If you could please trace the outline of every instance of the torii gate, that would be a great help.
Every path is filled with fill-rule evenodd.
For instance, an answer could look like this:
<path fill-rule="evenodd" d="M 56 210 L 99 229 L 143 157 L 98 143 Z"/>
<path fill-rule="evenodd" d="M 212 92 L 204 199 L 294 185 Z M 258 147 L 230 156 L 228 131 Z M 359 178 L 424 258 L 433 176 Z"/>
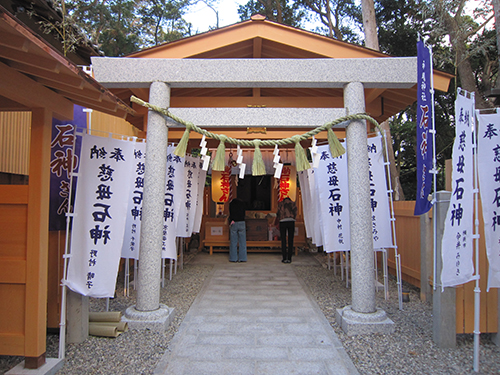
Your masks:
<path fill-rule="evenodd" d="M 96 80 L 108 88 L 150 88 L 149 102 L 201 127 L 244 127 L 251 126 L 313 128 L 347 115 L 365 112 L 364 89 L 409 89 L 417 83 L 417 58 L 293 59 L 154 59 L 93 57 L 92 62 Z M 367 127 L 365 121 L 358 120 L 336 126 L 346 128 L 346 143 L 348 154 L 348 189 L 357 193 L 349 195 L 352 269 L 352 305 L 337 310 L 337 318 L 346 334 L 371 333 L 375 332 L 392 333 L 395 325 L 375 303 L 375 290 L 373 274 L 373 251 L 367 144 Z M 148 116 L 147 131 L 147 159 L 145 167 L 140 255 L 136 305 L 128 308 L 125 315 L 132 327 L 142 328 L 163 329 L 168 325 L 171 309 L 164 305 L 160 305 L 160 282 L 162 230 L 168 127 L 179 125 L 150 109 Z M 266 88 L 344 88 L 344 108 L 170 108 L 170 88 L 232 88 L 237 87 Z"/>

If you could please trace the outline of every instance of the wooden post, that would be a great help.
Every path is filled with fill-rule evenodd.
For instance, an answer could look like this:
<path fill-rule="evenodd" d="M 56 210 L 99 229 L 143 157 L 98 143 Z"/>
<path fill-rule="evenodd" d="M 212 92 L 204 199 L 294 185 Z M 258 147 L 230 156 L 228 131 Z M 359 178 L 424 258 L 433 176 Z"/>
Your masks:
<path fill-rule="evenodd" d="M 45 363 L 46 337 L 47 285 L 48 249 L 48 236 L 50 173 L 50 152 L 52 113 L 45 109 L 34 109 L 32 114 L 28 200 L 27 241 L 26 286 L 25 341 L 25 368 L 37 368 Z"/>

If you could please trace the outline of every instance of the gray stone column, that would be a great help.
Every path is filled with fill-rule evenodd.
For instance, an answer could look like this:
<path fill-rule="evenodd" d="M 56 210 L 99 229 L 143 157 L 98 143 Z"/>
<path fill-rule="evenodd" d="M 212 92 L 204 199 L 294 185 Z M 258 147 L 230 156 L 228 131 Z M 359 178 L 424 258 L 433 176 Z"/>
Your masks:
<path fill-rule="evenodd" d="M 82 343 L 88 338 L 89 324 L 89 297 L 83 296 L 72 291 L 68 287 L 67 291 L 67 343 Z"/>
<path fill-rule="evenodd" d="M 433 341 L 441 348 L 452 348 L 456 347 L 456 288 L 445 288 L 444 292 L 441 291 L 441 284 L 442 256 L 442 240 L 447 212 L 448 210 L 451 193 L 447 191 L 440 191 L 436 193 L 436 202 L 434 206 L 433 220 L 436 220 L 437 228 L 436 260 L 434 260 L 436 265 L 436 289 L 433 294 Z"/>
<path fill-rule="evenodd" d="M 369 172 L 367 144 L 367 128 L 366 121 L 353 121 L 346 127 L 346 141 L 348 160 L 348 177 L 351 239 L 352 289 L 352 309 L 357 312 L 364 313 L 375 313 L 375 287 L 373 274 L 374 264 L 371 210 L 370 197 Z M 347 115 L 365 112 L 364 89 L 362 84 L 357 82 L 346 85 L 344 89 L 344 99 Z"/>
<path fill-rule="evenodd" d="M 375 300 L 374 259 L 372 228 L 369 171 L 367 144 L 367 130 L 366 121 L 351 121 L 346 130 L 346 141 L 348 160 L 348 183 L 349 191 L 351 246 L 352 305 L 337 310 L 337 321 L 345 332 L 350 335 L 378 332 L 387 333 L 392 333 L 394 329 L 394 323 L 387 318 L 384 311 L 376 308 Z M 354 82 L 344 85 L 344 103 L 347 115 L 365 112 L 364 93 L 363 83 Z"/>
<path fill-rule="evenodd" d="M 126 309 L 125 318 L 130 328 L 140 329 L 144 328 L 161 330 L 167 327 L 170 321 L 173 310 L 160 303 L 161 255 L 163 228 L 164 201 L 166 174 L 166 165 L 168 134 L 168 129 L 165 117 L 157 112 L 149 110 L 148 117 L 146 154 L 142 210 L 141 236 L 139 254 L 139 267 L 137 285 L 137 296 L 136 305 Z M 153 82 L 150 87 L 150 104 L 165 108 L 170 106 L 170 87 L 164 82 Z"/>

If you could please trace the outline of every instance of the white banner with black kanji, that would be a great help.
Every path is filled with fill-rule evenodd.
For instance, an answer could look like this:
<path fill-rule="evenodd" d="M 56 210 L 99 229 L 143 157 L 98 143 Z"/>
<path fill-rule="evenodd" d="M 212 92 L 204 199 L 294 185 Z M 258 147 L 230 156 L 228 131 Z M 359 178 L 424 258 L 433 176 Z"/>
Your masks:
<path fill-rule="evenodd" d="M 323 248 L 325 252 L 345 251 L 350 249 L 349 207 L 347 161 L 346 154 L 336 158 L 331 157 L 329 145 L 317 147 L 320 155 L 319 167 L 315 169 L 315 182 L 318 193 L 319 205 L 319 215 L 323 241 Z"/>
<path fill-rule="evenodd" d="M 368 138 L 369 175 L 370 183 L 370 199 L 372 218 L 372 227 L 373 243 L 374 249 L 388 248 L 393 247 L 388 191 L 387 187 L 386 170 L 381 136 Z"/>
<path fill-rule="evenodd" d="M 445 222 L 442 244 L 442 263 L 441 282 L 442 288 L 460 285 L 472 280 L 474 271 L 473 258 L 473 186 L 473 130 L 475 126 L 474 117 L 474 100 L 466 97 L 459 90 L 455 104 L 455 121 L 456 135 L 453 147 L 452 162 L 452 192 Z"/>
<path fill-rule="evenodd" d="M 186 175 L 185 159 L 174 154 L 175 146 L 168 146 L 167 151 L 167 157 L 165 191 L 165 198 L 164 217 L 162 239 L 162 258 L 173 259 L 177 259 L 176 238 L 178 234 L 177 229 L 182 217 L 182 209 L 186 185 L 185 175 Z"/>
<path fill-rule="evenodd" d="M 489 265 L 487 290 L 493 287 L 500 288 L 500 113 L 488 114 L 482 115 L 478 113 L 478 130 L 477 134 L 478 144 L 478 162 L 479 184 L 483 216 L 486 249 Z"/>
<path fill-rule="evenodd" d="M 134 144 L 134 157 L 132 161 L 133 165 L 129 183 L 131 187 L 129 190 L 130 194 L 128 200 L 124 238 L 122 249 L 122 258 L 139 259 L 140 238 L 142 218 L 142 207 L 144 182 L 145 160 L 146 142 L 138 142 Z"/>
<path fill-rule="evenodd" d="M 66 284 L 70 289 L 82 295 L 101 298 L 114 296 L 116 280 L 124 236 L 125 223 L 128 205 L 123 203 L 129 199 L 129 181 L 132 171 L 134 155 L 134 142 L 86 135 L 83 137 L 80 160 L 81 160 L 77 187 L 72 230 L 71 247 Z"/>

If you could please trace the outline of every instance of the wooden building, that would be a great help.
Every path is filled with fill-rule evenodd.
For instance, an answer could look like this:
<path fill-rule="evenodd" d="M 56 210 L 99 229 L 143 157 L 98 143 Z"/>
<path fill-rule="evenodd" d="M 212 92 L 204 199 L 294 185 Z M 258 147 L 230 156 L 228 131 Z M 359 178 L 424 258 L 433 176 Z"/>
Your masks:
<path fill-rule="evenodd" d="M 26 11 L 32 4 L 39 17 L 61 19 L 56 11 L 43 0 L 29 2 L 1 0 L 0 5 L 0 111 L 4 114 L 19 112 L 27 115 L 2 116 L 3 121 L 22 121 L 18 124 L 10 122 L 1 129 L 11 129 L 14 136 L 28 153 L 22 155 L 23 147 L 9 148 L 10 163 L 19 166 L 11 172 L 18 174 L 28 172 L 29 178 L 22 181 L 13 179 L 10 184 L 0 185 L 0 301 L 0 355 L 26 356 L 25 367 L 37 368 L 45 363 L 47 316 L 47 283 L 49 234 L 48 225 L 50 154 L 52 119 L 69 120 L 73 118 L 74 103 L 122 118 L 135 111 L 85 73 L 79 65 L 89 65 L 91 55 L 98 54 L 89 46 L 81 44 L 70 54 L 63 56 L 60 42 L 50 34 L 44 34 L 38 29 L 37 16 L 29 17 Z M 30 121 L 29 126 L 22 127 L 23 122 Z M 20 152 L 17 161 L 15 152 Z"/>

